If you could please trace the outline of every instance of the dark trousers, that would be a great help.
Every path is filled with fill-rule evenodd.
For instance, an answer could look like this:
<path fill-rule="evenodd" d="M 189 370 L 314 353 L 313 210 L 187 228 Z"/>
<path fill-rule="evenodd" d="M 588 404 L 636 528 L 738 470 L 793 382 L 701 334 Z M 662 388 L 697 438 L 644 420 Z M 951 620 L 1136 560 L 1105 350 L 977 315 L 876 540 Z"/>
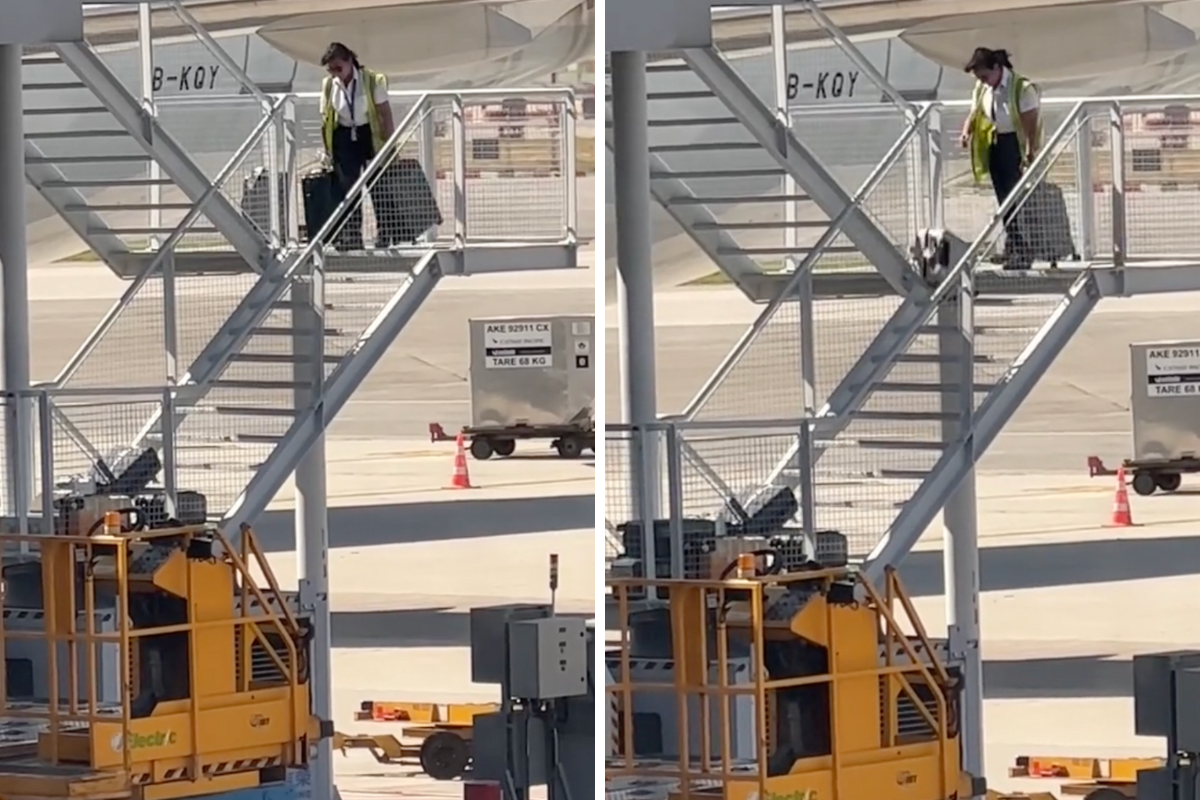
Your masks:
<path fill-rule="evenodd" d="M 355 133 L 351 127 L 338 126 L 334 129 L 332 160 L 336 178 L 333 189 L 334 203 L 339 205 L 375 156 L 370 126 L 360 126 Z M 362 204 L 361 200 L 346 217 L 340 228 L 336 228 L 335 246 L 342 250 L 363 249 L 363 223 Z"/>
<path fill-rule="evenodd" d="M 1005 133 L 997 135 L 988 152 L 988 169 L 998 204 L 1002 204 L 1009 196 L 1021 177 L 1023 159 L 1018 138 L 1016 133 Z M 1018 228 L 1016 211 L 1011 211 L 1004 217 L 1004 226 L 1006 234 L 1006 251 L 1011 254 L 1022 251 L 1021 233 Z"/>

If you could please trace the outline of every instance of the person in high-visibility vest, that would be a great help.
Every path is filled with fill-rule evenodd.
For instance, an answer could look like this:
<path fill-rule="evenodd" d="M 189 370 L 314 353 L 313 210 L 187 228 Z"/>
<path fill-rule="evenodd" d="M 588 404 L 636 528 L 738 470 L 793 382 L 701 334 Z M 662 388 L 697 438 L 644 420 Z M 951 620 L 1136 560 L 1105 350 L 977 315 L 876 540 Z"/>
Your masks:
<path fill-rule="evenodd" d="M 1020 179 L 1025 167 L 1036 157 L 1042 138 L 1040 99 L 1036 85 L 1015 72 L 1007 51 L 977 48 L 964 69 L 976 78 L 971 109 L 961 131 L 961 145 L 970 151 L 973 174 L 978 183 L 989 177 L 998 203 L 1003 203 Z M 1011 213 L 1005 217 L 1006 247 L 1005 264 L 1007 268 L 1024 268 L 1030 262 L 1015 215 Z"/>
<path fill-rule="evenodd" d="M 333 184 L 334 203 L 341 203 L 354 183 L 392 135 L 394 124 L 386 77 L 380 73 L 364 68 L 353 51 L 344 44 L 335 41 L 327 49 L 320 62 L 329 73 L 322 83 L 320 102 L 324 146 L 335 173 Z M 336 240 L 340 250 L 363 250 L 363 218 L 360 204 L 346 220 Z M 391 242 L 377 241 L 377 246 L 386 247 Z"/>

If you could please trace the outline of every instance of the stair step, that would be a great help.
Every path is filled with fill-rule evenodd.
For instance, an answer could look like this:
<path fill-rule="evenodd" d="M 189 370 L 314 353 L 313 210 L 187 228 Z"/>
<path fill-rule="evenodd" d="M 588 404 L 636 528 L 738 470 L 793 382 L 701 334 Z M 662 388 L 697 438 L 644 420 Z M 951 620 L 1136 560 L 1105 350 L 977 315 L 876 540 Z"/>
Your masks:
<path fill-rule="evenodd" d="M 694 143 L 651 145 L 648 150 L 653 153 L 681 153 L 727 151 L 754 151 L 763 149 L 757 142 L 696 142 Z"/>
<path fill-rule="evenodd" d="M 758 177 L 781 177 L 784 173 L 783 169 L 777 168 L 770 168 L 734 169 L 728 170 L 709 169 L 703 170 L 676 170 L 658 171 L 652 170 L 650 175 L 651 179 L 678 179 L 682 180 L 695 179 L 734 179 Z"/>
<path fill-rule="evenodd" d="M 765 256 L 778 255 L 782 256 L 795 255 L 802 255 L 809 250 L 802 247 L 787 247 L 766 246 L 762 247 L 749 247 L 717 248 L 718 255 L 734 255 Z M 858 248 L 853 245 L 834 245 L 823 248 L 820 252 L 828 254 L 855 254 L 859 252 Z"/>
<path fill-rule="evenodd" d="M 702 222 L 693 224 L 693 228 L 697 230 L 777 230 L 800 229 L 827 229 L 831 223 L 826 220 L 806 220 L 804 221 L 773 221 L 751 222 L 716 222 L 712 223 Z"/>
<path fill-rule="evenodd" d="M 942 441 L 924 440 L 863 439 L 857 439 L 858 447 L 869 449 L 882 450 L 917 451 L 942 451 L 946 446 Z"/>
<path fill-rule="evenodd" d="M 254 334 L 264 336 L 285 336 L 290 337 L 294 336 L 296 332 L 293 328 L 288 327 L 262 326 L 255 329 Z M 324 331 L 324 336 L 329 337 L 345 336 L 345 331 L 337 328 L 326 328 Z"/>
<path fill-rule="evenodd" d="M 711 91 L 706 89 L 699 89 L 695 90 L 670 91 L 656 92 L 647 92 L 647 99 L 651 101 L 664 101 L 698 99 L 710 99 L 716 97 Z M 612 100 L 611 93 L 606 93 L 604 100 L 606 104 L 610 104 Z"/>
<path fill-rule="evenodd" d="M 136 235 L 155 236 L 168 236 L 174 233 L 175 228 L 162 226 L 136 226 L 134 227 L 102 227 L 88 228 L 87 233 L 94 234 Z M 220 233 L 219 229 L 213 226 L 193 226 L 188 228 L 188 234 L 213 234 Z"/>
<path fill-rule="evenodd" d="M 932 411 L 862 410 L 853 414 L 853 419 L 867 421 L 904 422 L 934 422 L 953 421 L 959 418 L 958 414 L 951 412 Z"/>
<path fill-rule="evenodd" d="M 27 132 L 23 137 L 27 140 L 58 140 L 67 139 L 128 137 L 128 132 L 121 130 L 100 129 L 96 130 L 83 129 L 83 130 L 48 131 L 31 133 Z"/>
<path fill-rule="evenodd" d="M 276 444 L 282 439 L 282 435 L 266 434 L 240 433 L 236 433 L 221 437 L 221 441 L 229 443 L 260 444 Z"/>
<path fill-rule="evenodd" d="M 102 203 L 64 204 L 64 210 L 69 212 L 76 211 L 85 211 L 102 212 L 139 210 L 190 211 L 194 204 L 183 202 L 177 203 L 162 202 L 158 203 L 132 202 L 130 203 Z"/>
<path fill-rule="evenodd" d="M 149 157 L 145 155 L 130 154 L 126 155 L 93 155 L 79 155 L 26 157 L 26 163 L 73 164 L 90 164 L 95 163 L 99 164 L 134 163 L 150 163 Z"/>
<path fill-rule="evenodd" d="M 648 127 L 655 128 L 686 127 L 694 127 L 736 124 L 741 123 L 736 117 L 726 116 L 716 117 L 696 117 L 661 119 L 651 119 Z M 611 129 L 613 124 L 606 122 L 606 128 Z"/>
<path fill-rule="evenodd" d="M 296 417 L 296 409 L 284 408 L 270 408 L 251 406 L 221 405 L 215 405 L 206 407 L 212 413 L 224 416 L 287 418 Z"/>
<path fill-rule="evenodd" d="M 685 63 L 675 63 L 677 64 L 667 63 L 659 63 L 647 65 L 646 70 L 647 73 L 680 73 L 682 72 L 691 73 L 690 67 Z"/>
<path fill-rule="evenodd" d="M 311 363 L 312 358 L 307 356 L 292 354 L 246 353 L 238 353 L 231 356 L 230 361 L 237 363 L 275 364 L 292 364 Z M 334 354 L 324 354 L 322 359 L 325 364 L 336 364 L 340 362 L 342 357 Z"/>
<path fill-rule="evenodd" d="M 58 107 L 32 109 L 28 108 L 24 109 L 24 115 L 29 116 L 51 116 L 77 114 L 109 113 L 109 109 L 102 105 L 98 106 Z"/>
<path fill-rule="evenodd" d="M 885 391 L 909 393 L 958 394 L 959 386 L 928 382 L 886 381 L 882 381 L 874 385 L 878 391 Z M 975 393 L 986 393 L 995 388 L 993 384 L 974 384 Z"/>
<path fill-rule="evenodd" d="M 289 311 L 304 310 L 311 308 L 311 304 L 287 299 L 281 299 L 272 304 L 272 309 Z M 333 306 L 327 302 L 324 306 L 326 310 L 330 310 Z"/>
<path fill-rule="evenodd" d="M 954 357 L 947 358 L 937 353 L 903 353 L 895 357 L 894 363 L 929 364 L 958 363 Z M 975 364 L 988 364 L 996 362 L 993 357 L 983 354 L 975 353 L 973 359 Z M 884 356 L 876 356 L 874 360 L 878 363 L 883 360 Z"/>
<path fill-rule="evenodd" d="M 162 178 L 152 179 L 148 177 L 139 177 L 135 178 L 115 179 L 70 179 L 46 181 L 43 185 L 48 188 L 137 188 L 153 186 L 170 186 L 174 182 L 169 178 Z"/>
<path fill-rule="evenodd" d="M 773 195 L 686 197 L 674 198 L 668 201 L 667 205 L 734 205 L 797 202 L 808 202 L 812 198 L 806 194 L 781 194 Z"/>
<path fill-rule="evenodd" d="M 875 476 L 884 479 L 924 481 L 930 474 L 929 470 L 882 469 L 881 469 L 876 471 Z"/>
<path fill-rule="evenodd" d="M 291 391 L 308 388 L 312 385 L 304 381 L 278 380 L 250 379 L 219 379 L 212 382 L 212 387 L 217 388 L 248 390 L 286 390 Z"/>
<path fill-rule="evenodd" d="M 22 83 L 23 90 L 30 91 L 76 90 L 88 88 L 85 84 L 77 81 L 71 82 L 35 82 Z"/>

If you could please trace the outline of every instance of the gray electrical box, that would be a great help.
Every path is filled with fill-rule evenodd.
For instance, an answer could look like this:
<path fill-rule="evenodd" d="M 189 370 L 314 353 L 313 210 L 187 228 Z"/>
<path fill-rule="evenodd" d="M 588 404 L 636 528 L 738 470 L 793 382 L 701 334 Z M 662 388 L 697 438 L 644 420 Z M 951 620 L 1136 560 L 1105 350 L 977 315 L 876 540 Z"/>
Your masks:
<path fill-rule="evenodd" d="M 1131 345 L 1131 407 L 1133 442 L 1133 457 L 1134 461 L 1173 460 L 1200 456 L 1200 341 L 1180 341 Z"/>
<path fill-rule="evenodd" d="M 582 619 L 556 616 L 544 619 L 512 622 L 509 626 L 510 691 L 513 697 L 544 700 L 585 695 L 588 689 L 587 679 L 588 671 L 586 622 Z"/>
<path fill-rule="evenodd" d="M 514 785 L 523 789 L 546 784 L 548 775 L 546 757 L 548 737 L 544 720 L 525 711 L 514 711 L 508 720 L 503 713 L 483 714 L 475 716 L 472 723 L 472 776 L 484 780 L 503 781 L 510 770 Z M 506 749 L 511 747 L 511 755 Z"/>
<path fill-rule="evenodd" d="M 553 611 L 548 604 L 511 604 L 499 606 L 478 607 L 470 609 L 469 625 L 470 629 L 471 681 L 477 683 L 504 684 L 508 671 L 508 627 L 511 622 L 548 618 Z"/>

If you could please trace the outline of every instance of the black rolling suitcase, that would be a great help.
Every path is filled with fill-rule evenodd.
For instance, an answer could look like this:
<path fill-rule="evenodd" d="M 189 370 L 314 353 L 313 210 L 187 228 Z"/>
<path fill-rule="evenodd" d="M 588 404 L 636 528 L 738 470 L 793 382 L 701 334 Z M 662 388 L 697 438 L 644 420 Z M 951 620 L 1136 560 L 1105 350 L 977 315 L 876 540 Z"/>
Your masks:
<path fill-rule="evenodd" d="M 317 234 L 330 218 L 337 207 L 334 190 L 335 173 L 330 169 L 319 169 L 305 175 L 301 182 L 304 208 L 305 234 L 301 239 L 308 241 Z"/>
<path fill-rule="evenodd" d="M 1070 217 L 1062 189 L 1054 184 L 1042 181 L 1033 190 L 1017 215 L 1017 224 L 1021 235 L 1024 257 L 1031 260 L 1049 262 L 1052 266 L 1066 260 L 1077 260 L 1078 256 L 1073 239 Z"/>
<path fill-rule="evenodd" d="M 408 158 L 401 158 L 385 170 L 378 183 L 372 199 L 375 207 L 377 226 L 383 244 L 413 244 L 422 234 L 443 221 L 437 202 L 429 183 L 418 161 Z"/>
<path fill-rule="evenodd" d="M 243 182 L 240 206 L 242 213 L 255 224 L 258 229 L 265 234 L 271 231 L 271 222 L 270 175 L 266 169 L 259 167 Z M 279 197 L 281 232 L 287 230 L 287 182 L 282 174 L 276 180 Z"/>

